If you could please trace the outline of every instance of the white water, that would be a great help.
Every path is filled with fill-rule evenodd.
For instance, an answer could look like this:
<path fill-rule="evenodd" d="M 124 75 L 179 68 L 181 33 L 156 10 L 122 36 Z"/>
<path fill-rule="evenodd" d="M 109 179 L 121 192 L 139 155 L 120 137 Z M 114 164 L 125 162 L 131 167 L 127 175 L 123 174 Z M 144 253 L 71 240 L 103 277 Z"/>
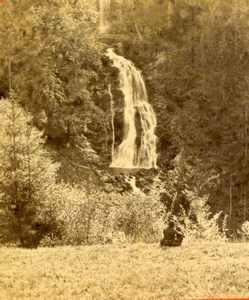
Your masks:
<path fill-rule="evenodd" d="M 126 182 L 130 185 L 134 194 L 143 195 L 145 194 L 136 186 L 136 177 L 134 176 L 125 176 L 124 178 Z"/>
<path fill-rule="evenodd" d="M 114 147 L 115 135 L 114 118 L 114 105 L 113 96 L 111 92 L 111 86 L 109 83 L 108 88 L 108 92 L 110 97 L 110 101 L 111 107 L 110 106 L 111 112 L 111 119 L 112 135 L 112 141 L 113 139 L 112 148 L 112 157 L 114 157 L 114 151 L 115 151 Z"/>
<path fill-rule="evenodd" d="M 111 167 L 120 168 L 157 168 L 156 137 L 154 133 L 156 126 L 156 118 L 152 107 L 149 103 L 145 84 L 140 71 L 136 68 L 132 62 L 114 53 L 113 49 L 108 49 L 106 54 L 112 61 L 114 66 L 118 68 L 119 72 L 119 87 L 122 91 L 124 96 L 124 115 L 123 142 L 115 148 L 115 141 L 113 137 L 113 150 Z M 139 116 L 139 120 L 141 125 L 141 134 L 138 136 L 137 130 L 135 122 L 136 115 Z M 112 106 L 112 120 L 114 120 L 114 114 L 113 103 Z M 137 141 L 138 137 L 140 139 L 138 144 Z"/>
<path fill-rule="evenodd" d="M 111 0 L 99 0 L 99 9 L 100 13 L 99 22 L 99 29 L 100 33 L 105 33 L 107 30 L 109 26 L 108 17 L 110 14 L 110 10 Z"/>

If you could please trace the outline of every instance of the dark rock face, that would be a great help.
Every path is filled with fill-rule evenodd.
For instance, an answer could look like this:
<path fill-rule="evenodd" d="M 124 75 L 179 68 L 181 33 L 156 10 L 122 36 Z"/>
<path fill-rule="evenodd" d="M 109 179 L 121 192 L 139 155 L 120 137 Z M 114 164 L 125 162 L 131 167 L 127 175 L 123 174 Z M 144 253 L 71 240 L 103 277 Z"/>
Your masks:
<path fill-rule="evenodd" d="M 137 108 L 135 116 L 135 124 L 137 132 L 136 144 L 138 149 L 139 149 L 141 145 L 142 131 L 141 117 L 139 112 Z"/>
<path fill-rule="evenodd" d="M 95 101 L 98 106 L 99 107 L 105 112 L 108 114 L 110 113 L 111 109 L 111 97 L 108 91 L 106 90 L 104 91 L 103 91 L 97 95 L 96 100 L 97 101 Z"/>
<path fill-rule="evenodd" d="M 115 147 L 117 147 L 123 141 L 124 135 L 124 130 L 123 126 L 124 122 L 124 112 L 122 108 L 115 110 L 114 120 L 114 124 L 115 140 Z"/>
<path fill-rule="evenodd" d="M 68 137 L 69 131 L 68 124 L 64 121 L 62 117 L 60 118 L 55 117 L 57 118 L 50 117 L 45 127 L 45 129 L 48 134 L 49 138 L 53 140 L 55 143 L 59 144 L 63 144 L 67 142 L 68 141 Z"/>
<path fill-rule="evenodd" d="M 115 148 L 121 143 L 124 137 L 124 129 L 123 131 L 124 123 L 124 95 L 122 91 L 119 86 L 119 72 L 118 68 L 112 66 L 112 62 L 109 58 L 105 57 L 106 67 L 107 76 L 111 89 L 110 88 L 111 95 L 109 99 L 110 101 L 110 108 L 111 118 L 113 118 L 113 122 L 115 137 Z M 112 106 L 112 112 L 111 109 L 111 101 L 113 101 Z M 104 99 L 103 97 L 102 100 Z"/>

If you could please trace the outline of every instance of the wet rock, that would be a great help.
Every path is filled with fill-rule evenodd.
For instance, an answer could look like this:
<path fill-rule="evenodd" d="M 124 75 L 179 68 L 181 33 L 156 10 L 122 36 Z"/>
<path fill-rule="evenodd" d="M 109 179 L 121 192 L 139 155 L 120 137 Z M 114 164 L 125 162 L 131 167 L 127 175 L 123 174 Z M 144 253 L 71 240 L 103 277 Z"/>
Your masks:
<path fill-rule="evenodd" d="M 150 190 L 149 188 L 144 188 L 143 191 L 145 194 L 149 194 Z"/>
<path fill-rule="evenodd" d="M 111 96 L 108 91 L 104 91 L 104 92 L 100 94 L 99 92 L 98 98 L 97 96 L 95 100 L 95 101 L 98 106 L 106 112 L 110 112 L 111 108 Z"/>
<path fill-rule="evenodd" d="M 116 191 L 115 190 L 114 186 L 112 185 L 114 184 L 105 184 L 104 188 L 104 192 L 109 193 Z"/>
<path fill-rule="evenodd" d="M 112 176 L 103 175 L 102 178 L 102 180 L 106 183 L 112 183 L 112 185 L 115 181 L 114 178 L 110 177 Z"/>

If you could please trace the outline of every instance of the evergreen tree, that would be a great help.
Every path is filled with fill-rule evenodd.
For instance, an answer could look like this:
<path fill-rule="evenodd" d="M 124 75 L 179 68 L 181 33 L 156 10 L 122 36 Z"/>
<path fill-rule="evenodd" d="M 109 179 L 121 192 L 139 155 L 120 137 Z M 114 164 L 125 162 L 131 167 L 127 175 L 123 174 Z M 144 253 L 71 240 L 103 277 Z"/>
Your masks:
<path fill-rule="evenodd" d="M 18 238 L 23 246 L 36 246 L 42 236 L 51 224 L 51 203 L 51 199 L 53 192 L 56 187 L 56 172 L 59 166 L 58 164 L 53 162 L 49 154 L 44 148 L 44 142 L 43 133 L 37 130 L 32 124 L 32 119 L 28 113 L 18 104 L 16 97 L 12 94 L 9 99 L 2 99 L 0 102 L 0 117 L 1 121 L 0 136 L 0 188 L 2 204 L 2 214 L 7 216 L 5 224 L 1 224 L 14 239 Z"/>

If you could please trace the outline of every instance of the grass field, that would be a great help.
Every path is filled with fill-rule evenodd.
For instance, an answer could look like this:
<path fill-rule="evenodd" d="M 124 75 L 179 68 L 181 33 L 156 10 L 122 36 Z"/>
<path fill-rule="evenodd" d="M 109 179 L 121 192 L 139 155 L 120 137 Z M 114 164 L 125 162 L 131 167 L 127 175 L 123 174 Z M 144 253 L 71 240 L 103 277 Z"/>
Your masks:
<path fill-rule="evenodd" d="M 176 248 L 167 248 L 163 251 L 157 244 L 128 244 L 97 246 L 85 246 L 45 248 L 30 250 L 0 247 L 0 299 L 6 300 L 11 299 L 97 299 L 181 299 L 249 297 L 249 244 L 234 244 L 230 243 L 223 245 L 205 244 L 196 242 L 191 245 L 186 245 Z"/>

